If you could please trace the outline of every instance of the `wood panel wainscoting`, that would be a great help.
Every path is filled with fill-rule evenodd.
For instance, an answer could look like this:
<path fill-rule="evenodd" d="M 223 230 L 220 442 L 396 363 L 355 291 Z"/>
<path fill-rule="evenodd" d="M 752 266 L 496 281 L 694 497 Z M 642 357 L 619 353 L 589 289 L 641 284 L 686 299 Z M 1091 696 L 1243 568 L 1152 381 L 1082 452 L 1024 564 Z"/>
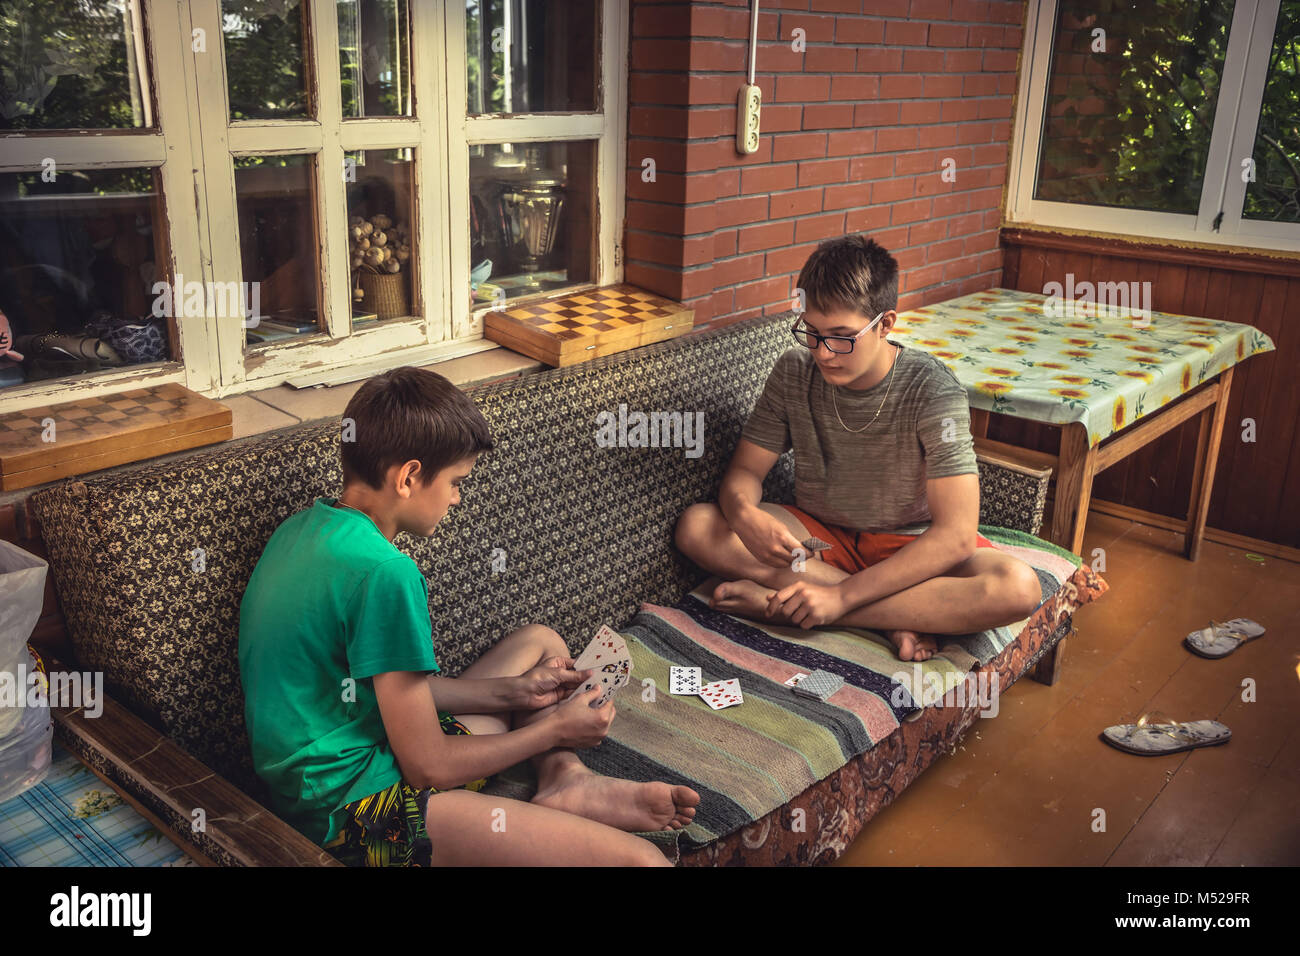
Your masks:
<path fill-rule="evenodd" d="M 1208 250 L 1004 227 L 1000 235 L 1005 254 L 1002 287 L 1043 294 L 1046 282 L 1065 282 L 1068 273 L 1078 282 L 1150 282 L 1152 310 L 1250 324 L 1271 337 L 1277 349 L 1235 367 L 1206 523 L 1211 538 L 1230 536 L 1272 542 L 1283 555 L 1300 546 L 1300 376 L 1300 259 Z M 1121 509 L 1128 518 L 1148 513 L 1160 524 L 1185 522 L 1197 475 L 1194 462 L 1201 430 L 1196 420 L 1184 422 L 1097 476 L 1093 489 L 1094 507 L 1103 510 Z M 1011 416 L 988 415 L 987 439 L 1058 455 L 1060 430 Z M 1254 441 L 1247 441 L 1246 418 L 1254 421 Z"/>

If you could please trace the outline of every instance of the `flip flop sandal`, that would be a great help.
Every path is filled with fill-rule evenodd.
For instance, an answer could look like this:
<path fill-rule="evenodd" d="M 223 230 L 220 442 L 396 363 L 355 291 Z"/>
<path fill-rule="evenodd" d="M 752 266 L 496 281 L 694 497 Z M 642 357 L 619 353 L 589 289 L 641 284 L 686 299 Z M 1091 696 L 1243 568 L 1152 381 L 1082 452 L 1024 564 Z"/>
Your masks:
<path fill-rule="evenodd" d="M 1208 659 L 1218 659 L 1228 656 L 1243 644 L 1264 634 L 1266 630 L 1254 621 L 1244 618 L 1238 618 L 1222 623 L 1211 621 L 1211 626 L 1188 634 L 1183 643 L 1193 653 Z"/>
<path fill-rule="evenodd" d="M 1136 724 L 1117 725 L 1105 728 L 1100 735 L 1102 740 L 1116 748 L 1129 753 L 1146 756 L 1156 756 L 1183 752 L 1202 747 L 1222 745 L 1231 739 L 1231 731 L 1225 724 L 1211 720 L 1176 722 L 1157 710 L 1142 715 Z"/>

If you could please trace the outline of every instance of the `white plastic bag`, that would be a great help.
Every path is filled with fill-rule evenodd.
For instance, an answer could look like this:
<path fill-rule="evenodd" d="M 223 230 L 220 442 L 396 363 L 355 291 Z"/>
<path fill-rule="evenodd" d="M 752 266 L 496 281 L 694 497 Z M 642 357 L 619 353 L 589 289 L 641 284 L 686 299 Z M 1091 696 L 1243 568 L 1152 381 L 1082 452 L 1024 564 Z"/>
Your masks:
<path fill-rule="evenodd" d="M 27 641 L 39 619 L 43 603 L 47 562 L 8 542 L 0 540 L 0 802 L 10 799 L 44 779 L 49 770 L 53 729 L 52 716 L 44 691 L 45 683 L 27 646 Z M 40 681 L 42 689 L 39 695 L 32 695 L 33 675 Z"/>

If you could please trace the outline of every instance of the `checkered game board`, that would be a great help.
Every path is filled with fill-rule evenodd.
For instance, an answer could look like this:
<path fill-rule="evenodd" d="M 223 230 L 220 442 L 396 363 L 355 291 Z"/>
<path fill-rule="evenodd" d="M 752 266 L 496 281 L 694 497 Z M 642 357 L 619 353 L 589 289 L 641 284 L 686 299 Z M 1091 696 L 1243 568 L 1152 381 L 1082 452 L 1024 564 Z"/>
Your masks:
<path fill-rule="evenodd" d="M 78 400 L 58 405 L 0 414 L 0 455 L 27 452 L 41 448 L 44 419 L 54 419 L 58 444 L 62 445 L 106 437 L 128 430 L 176 423 L 195 416 L 211 414 L 214 403 L 173 383 Z"/>
<path fill-rule="evenodd" d="M 669 317 L 682 314 L 685 310 L 678 304 L 654 294 L 629 285 L 618 285 L 590 290 L 556 299 L 533 301 L 505 311 L 507 317 L 561 339 L 572 339 L 595 333 L 645 325 Z"/>

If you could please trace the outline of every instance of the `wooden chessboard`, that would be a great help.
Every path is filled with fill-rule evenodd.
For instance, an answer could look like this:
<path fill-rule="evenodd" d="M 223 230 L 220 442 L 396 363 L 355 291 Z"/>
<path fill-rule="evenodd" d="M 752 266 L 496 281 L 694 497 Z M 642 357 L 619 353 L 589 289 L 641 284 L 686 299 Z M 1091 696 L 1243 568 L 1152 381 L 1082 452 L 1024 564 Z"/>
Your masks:
<path fill-rule="evenodd" d="M 680 304 L 630 285 L 622 284 L 523 303 L 502 312 L 488 312 L 485 321 L 485 337 L 500 344 L 554 366 L 570 365 L 603 355 L 674 337 L 689 331 L 693 324 L 694 312 Z"/>
<path fill-rule="evenodd" d="M 172 382 L 22 411 L 0 414 L 0 490 L 12 490 L 229 439 L 233 433 L 231 409 Z"/>

